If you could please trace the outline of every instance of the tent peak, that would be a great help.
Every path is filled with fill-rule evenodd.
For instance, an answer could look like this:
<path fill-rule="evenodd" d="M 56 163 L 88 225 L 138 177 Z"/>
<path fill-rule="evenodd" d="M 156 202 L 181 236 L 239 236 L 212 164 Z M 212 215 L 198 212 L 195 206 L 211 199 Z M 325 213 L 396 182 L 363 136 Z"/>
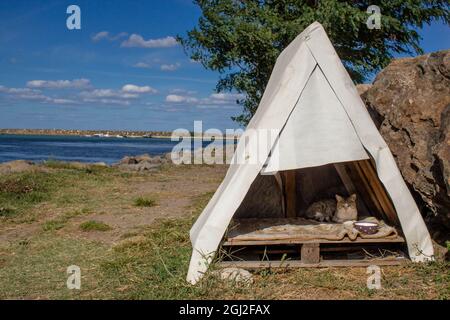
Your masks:
<path fill-rule="evenodd" d="M 295 38 L 297 39 L 308 40 L 312 35 L 315 31 L 320 30 L 325 31 L 322 25 L 317 21 L 316 21 L 311 24 L 302 32 Z"/>

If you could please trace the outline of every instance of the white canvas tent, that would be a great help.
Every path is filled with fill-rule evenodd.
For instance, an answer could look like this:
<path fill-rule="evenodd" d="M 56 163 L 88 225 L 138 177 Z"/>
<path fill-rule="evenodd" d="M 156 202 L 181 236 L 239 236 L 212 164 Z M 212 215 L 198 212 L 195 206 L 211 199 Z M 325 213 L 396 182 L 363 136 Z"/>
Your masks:
<path fill-rule="evenodd" d="M 419 211 L 398 169 L 389 149 L 369 115 L 352 81 L 341 62 L 321 25 L 315 22 L 306 29 L 282 52 L 278 58 L 258 109 L 238 143 L 231 165 L 223 181 L 191 230 L 190 235 L 193 248 L 187 279 L 191 283 L 196 283 L 207 269 L 209 262 L 213 257 L 230 222 L 256 178 L 261 174 L 268 174 L 282 171 L 371 158 L 374 162 L 377 175 L 392 202 L 407 243 L 410 258 L 414 261 L 424 261 L 433 257 L 433 247 L 428 231 Z M 258 130 L 278 130 L 279 136 L 271 142 L 270 148 L 262 154 L 264 161 L 251 162 L 255 152 L 245 147 L 249 141 L 256 143 L 257 152 L 268 149 L 256 137 Z"/>

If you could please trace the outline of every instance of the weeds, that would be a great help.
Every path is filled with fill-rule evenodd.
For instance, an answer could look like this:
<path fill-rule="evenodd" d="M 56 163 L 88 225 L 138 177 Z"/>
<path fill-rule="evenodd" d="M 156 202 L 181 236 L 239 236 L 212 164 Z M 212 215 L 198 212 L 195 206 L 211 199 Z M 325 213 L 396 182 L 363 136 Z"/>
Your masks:
<path fill-rule="evenodd" d="M 110 226 L 102 222 L 97 221 L 93 220 L 89 220 L 89 221 L 84 222 L 79 226 L 82 231 L 108 231 L 112 229 Z"/>
<path fill-rule="evenodd" d="M 16 212 L 14 208 L 10 207 L 1 207 L 0 210 L 0 217 L 4 217 L 7 218 L 15 216 Z"/>
<path fill-rule="evenodd" d="M 267 269 L 253 274 L 253 284 L 243 286 L 233 282 L 220 280 L 219 266 L 213 263 L 203 278 L 194 286 L 185 281 L 192 250 L 189 231 L 193 223 L 212 195 L 212 191 L 189 199 L 193 204 L 182 211 L 187 213 L 182 218 L 157 220 L 149 226 L 142 226 L 121 230 L 115 225 L 114 235 L 121 240 L 113 245 L 87 240 L 91 235 L 100 240 L 103 233 L 81 234 L 69 225 L 88 231 L 111 230 L 111 226 L 91 219 L 90 213 L 106 210 L 105 204 L 124 207 L 140 214 L 140 209 L 130 208 L 130 195 L 120 197 L 121 190 L 130 190 L 130 181 L 135 181 L 137 175 L 111 171 L 104 168 L 90 172 L 57 164 L 47 164 L 47 172 L 34 172 L 0 176 L 0 216 L 8 231 L 18 221 L 36 218 L 39 228 L 31 233 L 24 233 L 0 242 L 0 298 L 5 299 L 246 299 L 411 299 L 449 299 L 450 268 L 448 263 L 440 262 L 392 267 L 382 267 L 382 290 L 368 290 L 366 285 L 367 277 L 366 268 L 339 268 L 283 270 Z M 74 264 L 81 268 L 82 276 L 81 290 L 68 290 L 66 286 L 67 277 L 66 268 Z M 152 179 L 152 183 L 157 183 L 158 176 L 177 183 L 178 175 L 183 170 L 197 170 L 190 168 L 168 168 L 164 175 L 157 173 Z M 54 208 L 63 213 L 49 221 L 45 213 Z M 79 225 L 70 220 L 83 215 L 85 222 Z M 28 226 L 19 226 L 18 230 L 23 229 L 27 231 Z M 109 238 L 112 233 L 106 233 L 103 238 Z M 139 177 L 139 183 L 148 178 Z M 150 196 L 143 200 L 156 200 Z M 165 199 L 159 193 L 158 200 Z"/>
<path fill-rule="evenodd" d="M 45 222 L 42 227 L 44 231 L 52 231 L 62 229 L 67 223 L 71 218 L 90 212 L 88 209 L 84 208 L 80 211 L 74 211 L 66 213 L 59 217 L 55 219 Z"/>
<path fill-rule="evenodd" d="M 0 216 L 7 217 L 13 217 L 19 214 L 31 206 L 46 200 L 50 198 L 50 194 L 56 187 L 56 185 L 60 180 L 55 176 L 40 172 L 31 172 L 27 173 L 15 174 L 0 177 L 0 203 L 2 203 L 2 207 L 0 211 Z"/>
<path fill-rule="evenodd" d="M 146 197 L 139 197 L 134 200 L 134 205 L 137 207 L 152 207 L 157 205 L 157 201 L 155 199 Z"/>

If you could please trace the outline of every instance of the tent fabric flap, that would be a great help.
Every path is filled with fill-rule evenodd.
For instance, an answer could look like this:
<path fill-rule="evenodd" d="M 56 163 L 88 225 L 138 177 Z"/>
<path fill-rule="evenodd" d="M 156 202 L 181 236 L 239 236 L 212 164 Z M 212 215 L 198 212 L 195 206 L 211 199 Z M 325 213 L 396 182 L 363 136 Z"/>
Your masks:
<path fill-rule="evenodd" d="M 320 68 L 316 68 L 310 78 L 300 98 L 281 133 L 272 151 L 266 167 L 263 169 L 263 173 L 274 173 L 278 171 L 289 170 L 342 162 L 362 160 L 369 158 L 354 129 L 345 111 L 329 85 Z"/>

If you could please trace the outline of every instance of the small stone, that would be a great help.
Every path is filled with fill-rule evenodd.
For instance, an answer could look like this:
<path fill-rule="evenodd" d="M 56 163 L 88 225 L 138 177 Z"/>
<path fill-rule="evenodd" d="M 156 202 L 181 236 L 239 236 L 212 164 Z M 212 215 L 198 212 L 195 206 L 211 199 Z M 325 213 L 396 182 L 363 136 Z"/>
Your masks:
<path fill-rule="evenodd" d="M 97 162 L 92 164 L 93 166 L 102 167 L 107 167 L 108 165 L 104 162 Z"/>
<path fill-rule="evenodd" d="M 125 156 L 126 157 L 122 158 L 123 159 L 118 162 L 121 164 L 137 164 L 138 162 L 136 158 L 134 157 Z"/>
<path fill-rule="evenodd" d="M 137 161 L 137 163 L 143 162 L 145 161 L 150 162 L 152 161 L 152 157 L 148 154 L 142 154 L 144 155 L 140 155 L 136 157 L 135 156 L 135 160 Z"/>
<path fill-rule="evenodd" d="M 245 283 L 249 284 L 253 283 L 253 275 L 248 271 L 244 269 L 240 268 L 230 267 L 231 268 L 226 268 L 218 270 L 219 273 L 220 271 L 220 278 L 223 280 L 227 280 L 232 281 L 238 283 Z"/>

